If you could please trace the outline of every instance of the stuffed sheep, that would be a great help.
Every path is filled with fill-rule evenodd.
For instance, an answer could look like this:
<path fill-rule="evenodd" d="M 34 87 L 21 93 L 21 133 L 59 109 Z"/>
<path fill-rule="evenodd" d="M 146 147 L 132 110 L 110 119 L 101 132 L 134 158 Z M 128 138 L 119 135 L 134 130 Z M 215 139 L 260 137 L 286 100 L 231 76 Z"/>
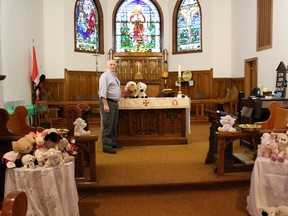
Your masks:
<path fill-rule="evenodd" d="M 73 126 L 74 124 L 74 136 L 78 136 L 89 135 L 90 133 L 89 129 L 88 131 L 84 130 L 84 129 L 87 125 L 87 124 L 82 118 L 78 118 L 74 121 Z"/>
<path fill-rule="evenodd" d="M 146 92 L 147 88 L 147 85 L 146 84 L 142 82 L 138 82 L 137 85 L 137 97 L 140 98 L 147 98 Z"/>
<path fill-rule="evenodd" d="M 21 160 L 22 160 L 22 165 L 23 163 L 24 168 L 29 168 L 34 169 L 35 167 L 35 163 L 34 165 L 35 158 L 34 156 L 30 154 L 27 154 L 23 156 Z"/>
<path fill-rule="evenodd" d="M 232 117 L 229 115 L 225 115 L 220 118 L 220 122 L 222 126 L 223 127 L 218 127 L 218 131 L 223 132 L 236 132 L 236 129 L 232 127 L 235 123 L 236 119 Z"/>
<path fill-rule="evenodd" d="M 137 98 L 137 87 L 136 82 L 132 81 L 130 81 L 125 85 L 124 92 L 124 98 Z"/>

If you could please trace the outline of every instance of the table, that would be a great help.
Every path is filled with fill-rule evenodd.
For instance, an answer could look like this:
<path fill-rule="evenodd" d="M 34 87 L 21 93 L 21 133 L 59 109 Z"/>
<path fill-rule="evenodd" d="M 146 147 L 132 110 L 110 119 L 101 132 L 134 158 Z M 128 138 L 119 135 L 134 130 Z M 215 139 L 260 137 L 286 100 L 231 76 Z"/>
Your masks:
<path fill-rule="evenodd" d="M 117 142 L 123 145 L 156 145 L 179 144 L 188 144 L 186 133 L 190 133 L 190 98 L 180 98 L 172 97 L 156 98 L 150 97 L 152 98 L 132 98 L 122 99 L 118 102 L 119 108 L 119 118 Z"/>
<path fill-rule="evenodd" d="M 46 167 L 37 167 L 34 169 L 23 168 L 7 169 L 5 176 L 5 196 L 12 191 L 22 191 L 26 192 L 28 199 L 28 207 L 27 216 L 45 216 L 49 215 L 54 216 L 54 215 L 61 216 L 79 216 L 79 212 L 78 203 L 79 199 L 74 176 L 74 162 L 69 162 L 62 166 L 45 168 Z"/>
<path fill-rule="evenodd" d="M 264 207 L 278 207 L 282 205 L 288 205 L 288 160 L 285 160 L 284 163 L 275 162 L 268 158 L 258 157 L 255 162 L 251 177 L 250 190 L 249 195 L 247 198 L 247 209 L 250 215 L 257 216 L 262 216 L 258 211 L 259 208 Z"/>
<path fill-rule="evenodd" d="M 233 141 L 247 137 L 252 137 L 254 141 L 254 145 L 256 145 L 257 140 L 259 140 L 263 133 L 259 132 L 250 132 L 238 131 L 234 133 L 226 132 L 215 132 L 215 138 L 217 141 L 217 154 L 216 169 L 216 173 L 219 177 L 224 175 L 225 169 L 226 168 L 230 169 L 232 172 L 235 171 L 251 171 L 253 167 L 253 164 L 249 163 L 250 164 L 243 164 L 242 167 L 238 165 L 234 167 L 233 151 L 232 144 L 233 146 Z M 225 148 L 230 148 L 231 150 L 232 151 L 227 152 Z"/>

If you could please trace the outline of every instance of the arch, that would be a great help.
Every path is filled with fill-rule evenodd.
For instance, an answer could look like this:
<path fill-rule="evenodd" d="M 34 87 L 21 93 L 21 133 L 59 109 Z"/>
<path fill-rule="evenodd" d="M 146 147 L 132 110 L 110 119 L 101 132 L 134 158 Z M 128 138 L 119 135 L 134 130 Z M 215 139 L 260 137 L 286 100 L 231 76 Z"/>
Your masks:
<path fill-rule="evenodd" d="M 202 16 L 201 7 L 198 0 L 177 0 L 176 4 L 174 8 L 172 22 L 173 23 L 172 30 L 172 36 L 173 46 L 172 53 L 175 54 L 202 52 Z"/>
<path fill-rule="evenodd" d="M 99 0 L 76 0 L 74 10 L 74 52 L 81 52 L 94 53 L 96 52 L 100 54 L 104 54 L 104 48 L 103 25 L 103 14 L 101 5 Z"/>
<path fill-rule="evenodd" d="M 116 52 L 161 52 L 163 47 L 162 43 L 163 39 L 163 15 L 160 7 L 158 3 L 154 0 L 129 0 L 123 1 L 119 0 L 114 9 L 113 14 L 113 29 L 112 29 L 114 41 L 113 48 Z"/>

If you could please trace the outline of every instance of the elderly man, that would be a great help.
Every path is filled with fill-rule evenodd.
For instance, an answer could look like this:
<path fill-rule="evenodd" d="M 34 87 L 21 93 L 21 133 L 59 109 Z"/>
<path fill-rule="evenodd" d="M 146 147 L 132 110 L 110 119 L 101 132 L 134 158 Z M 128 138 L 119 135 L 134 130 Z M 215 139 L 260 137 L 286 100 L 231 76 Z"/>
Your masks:
<path fill-rule="evenodd" d="M 107 60 L 107 68 L 104 72 L 100 77 L 99 82 L 99 90 L 100 106 L 101 118 L 102 134 L 102 138 L 103 152 L 113 154 L 117 153 L 116 148 L 121 148 L 121 145 L 117 144 L 116 139 L 117 131 L 118 117 L 118 101 L 120 100 L 121 94 L 120 82 L 115 73 L 116 63 L 114 60 Z"/>

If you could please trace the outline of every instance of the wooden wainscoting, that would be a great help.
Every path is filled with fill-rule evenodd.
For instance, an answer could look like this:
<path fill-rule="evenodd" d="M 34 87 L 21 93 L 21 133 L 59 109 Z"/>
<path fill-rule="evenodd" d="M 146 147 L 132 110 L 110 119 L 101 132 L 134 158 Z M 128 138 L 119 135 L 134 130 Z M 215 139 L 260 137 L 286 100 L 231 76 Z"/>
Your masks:
<path fill-rule="evenodd" d="M 217 100 L 219 100 L 219 104 L 223 103 L 223 99 L 234 99 L 231 103 L 234 107 L 232 113 L 236 114 L 237 109 L 235 105 L 235 98 L 225 98 L 228 88 L 233 88 L 234 86 L 238 89 L 244 89 L 244 78 L 213 78 L 213 69 L 192 71 L 193 77 L 192 75 L 193 85 L 189 86 L 188 82 L 181 82 L 181 89 L 182 93 L 189 96 L 193 102 L 191 108 L 196 105 L 201 107 L 200 116 L 198 116 L 197 112 L 191 113 L 197 121 L 197 119 L 205 120 L 207 117 L 205 113 L 203 118 L 203 113 L 205 109 L 216 109 L 217 105 Z M 102 72 L 84 71 L 79 71 L 64 69 L 64 79 L 45 79 L 45 90 L 51 93 L 55 101 L 94 101 L 99 99 L 97 98 L 99 85 L 99 78 Z M 147 84 L 147 93 L 148 97 L 158 97 L 165 86 L 160 74 L 158 74 L 158 79 L 151 79 L 148 77 L 142 80 L 141 81 Z M 167 88 L 171 88 L 174 92 L 176 96 L 180 87 L 174 85 L 177 80 L 178 71 L 170 71 L 169 75 Z M 120 75 L 125 77 L 120 78 L 122 91 L 128 80 L 121 71 L 118 67 L 117 71 Z M 129 62 L 128 67 L 134 66 L 138 67 L 136 62 L 140 60 L 135 58 L 133 62 Z M 145 71 L 147 68 L 147 62 L 141 62 L 145 75 Z M 194 100 L 204 100 L 203 105 Z M 231 104 L 225 104 L 230 110 Z M 130 79 L 138 82 L 139 80 Z M 212 103 L 208 103 L 210 99 Z M 156 66 L 160 64 L 157 62 Z"/>

